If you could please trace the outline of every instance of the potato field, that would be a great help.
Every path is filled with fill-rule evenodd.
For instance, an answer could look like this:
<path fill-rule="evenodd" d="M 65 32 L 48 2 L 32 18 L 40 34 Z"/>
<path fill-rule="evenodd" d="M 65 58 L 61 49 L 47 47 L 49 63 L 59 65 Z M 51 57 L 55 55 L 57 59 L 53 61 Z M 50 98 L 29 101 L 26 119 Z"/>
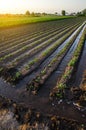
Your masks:
<path fill-rule="evenodd" d="M 50 21 L 19 26 L 14 27 L 2 28 L 0 30 L 0 95 L 7 101 L 12 100 L 10 101 L 19 105 L 18 109 L 16 106 L 17 115 L 19 115 L 18 120 L 23 120 L 23 123 L 32 121 L 32 125 L 36 121 L 46 122 L 43 119 L 47 120 L 47 124 L 45 126 L 48 124 L 47 128 L 44 130 L 56 130 L 57 126 L 59 130 L 86 130 L 86 19 L 83 17 L 74 17 L 76 18 L 63 19 L 54 21 Z M 26 108 L 29 109 L 29 115 L 27 121 L 25 120 L 26 118 L 25 114 Z M 31 129 L 33 127 L 30 125 Z M 47 119 L 44 118 L 47 116 Z"/>

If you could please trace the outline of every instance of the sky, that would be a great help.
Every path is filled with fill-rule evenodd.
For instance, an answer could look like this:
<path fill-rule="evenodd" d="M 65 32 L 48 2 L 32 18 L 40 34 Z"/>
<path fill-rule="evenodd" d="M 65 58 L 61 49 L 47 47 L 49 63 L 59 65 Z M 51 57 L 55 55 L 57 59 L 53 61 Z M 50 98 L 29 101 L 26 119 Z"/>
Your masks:
<path fill-rule="evenodd" d="M 25 13 L 28 9 L 31 12 L 40 12 L 40 13 L 44 12 L 49 13 L 53 13 L 57 12 L 60 13 L 62 9 L 63 10 L 67 10 L 65 11 L 70 13 L 72 12 L 76 12 L 81 11 L 86 8 L 86 0 L 0 0 L 0 14 L 5 13 Z"/>

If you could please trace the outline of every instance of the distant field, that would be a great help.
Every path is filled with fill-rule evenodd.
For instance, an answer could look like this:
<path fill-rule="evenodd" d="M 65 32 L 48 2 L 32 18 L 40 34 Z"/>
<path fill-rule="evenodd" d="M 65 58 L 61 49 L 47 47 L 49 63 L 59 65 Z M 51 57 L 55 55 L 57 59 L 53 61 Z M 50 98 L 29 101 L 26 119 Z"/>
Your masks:
<path fill-rule="evenodd" d="M 24 16 L 8 16 L 10 17 L 6 16 L 0 16 L 0 28 L 13 26 L 26 24 L 39 22 L 50 21 L 63 19 L 72 18 L 75 16 L 42 16 L 38 17 Z"/>

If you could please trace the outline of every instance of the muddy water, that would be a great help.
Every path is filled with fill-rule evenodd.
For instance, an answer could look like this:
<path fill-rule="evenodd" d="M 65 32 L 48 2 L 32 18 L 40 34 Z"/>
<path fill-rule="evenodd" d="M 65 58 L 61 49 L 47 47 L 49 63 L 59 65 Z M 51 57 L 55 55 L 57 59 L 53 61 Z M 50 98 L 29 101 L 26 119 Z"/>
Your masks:
<path fill-rule="evenodd" d="M 43 62 L 42 67 L 44 67 L 49 64 L 49 63 L 52 59 L 53 58 L 59 53 L 70 40 L 77 32 L 80 28 L 80 26 L 68 39 L 63 42 L 61 46 L 57 48 L 55 52 L 51 55 Z M 78 43 L 82 33 L 85 27 L 84 27 L 80 33 L 77 37 L 70 50 L 69 51 L 70 54 L 72 52 L 73 53 Z M 69 55 L 69 54 L 68 53 L 68 55 Z"/>
<path fill-rule="evenodd" d="M 23 90 L 22 92 L 21 89 L 17 89 L 13 88 L 9 84 L 5 84 L 3 81 L 3 79 L 0 79 L 1 86 L 0 87 L 0 95 L 1 95 L 10 99 L 19 104 L 21 104 L 25 107 L 28 107 L 32 109 L 36 110 L 40 112 L 44 115 L 48 116 L 53 115 L 57 115 L 61 117 L 65 117 L 71 119 L 79 121 L 81 123 L 86 123 L 85 117 L 86 119 L 86 114 L 85 112 L 81 112 L 75 108 L 72 104 L 68 104 L 64 102 L 61 102 L 59 105 L 56 101 L 51 103 L 51 101 L 50 103 L 48 97 L 42 97 L 39 95 L 30 95 L 25 91 Z"/>
<path fill-rule="evenodd" d="M 83 74 L 86 69 L 86 39 L 85 42 L 82 55 L 80 59 L 79 65 L 75 75 L 75 78 L 73 86 L 75 86 L 79 87 L 80 83 L 81 83 Z"/>
<path fill-rule="evenodd" d="M 59 66 L 58 66 L 57 70 L 54 71 L 54 72 L 46 82 L 41 89 L 39 93 L 42 97 L 42 94 L 44 96 L 45 94 L 45 96 L 49 95 L 50 91 L 53 91 L 51 89 L 56 86 L 57 82 L 58 81 L 60 77 L 63 73 L 65 69 L 65 68 L 70 60 L 77 46 L 83 31 L 84 31 L 84 30 L 86 26 L 84 26 L 82 30 L 79 34 L 71 47 L 66 55 L 63 59 Z"/>

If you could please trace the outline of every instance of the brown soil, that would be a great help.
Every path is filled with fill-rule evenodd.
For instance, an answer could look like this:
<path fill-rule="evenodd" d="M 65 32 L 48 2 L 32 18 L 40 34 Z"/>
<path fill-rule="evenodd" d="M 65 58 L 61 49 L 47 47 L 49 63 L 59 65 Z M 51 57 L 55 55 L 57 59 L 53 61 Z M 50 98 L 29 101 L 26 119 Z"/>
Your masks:
<path fill-rule="evenodd" d="M 85 70 L 83 77 L 80 87 L 83 91 L 86 91 L 86 72 Z"/>
<path fill-rule="evenodd" d="M 85 130 L 86 128 L 85 124 L 77 122 L 77 121 L 71 119 L 63 118 L 65 117 L 60 117 L 56 115 L 52 115 L 44 116 L 35 110 L 33 109 L 25 108 L 25 107 L 21 105 L 17 105 L 17 104 L 7 99 L 0 97 L 0 130 L 58 130 L 56 129 L 61 130 Z"/>

